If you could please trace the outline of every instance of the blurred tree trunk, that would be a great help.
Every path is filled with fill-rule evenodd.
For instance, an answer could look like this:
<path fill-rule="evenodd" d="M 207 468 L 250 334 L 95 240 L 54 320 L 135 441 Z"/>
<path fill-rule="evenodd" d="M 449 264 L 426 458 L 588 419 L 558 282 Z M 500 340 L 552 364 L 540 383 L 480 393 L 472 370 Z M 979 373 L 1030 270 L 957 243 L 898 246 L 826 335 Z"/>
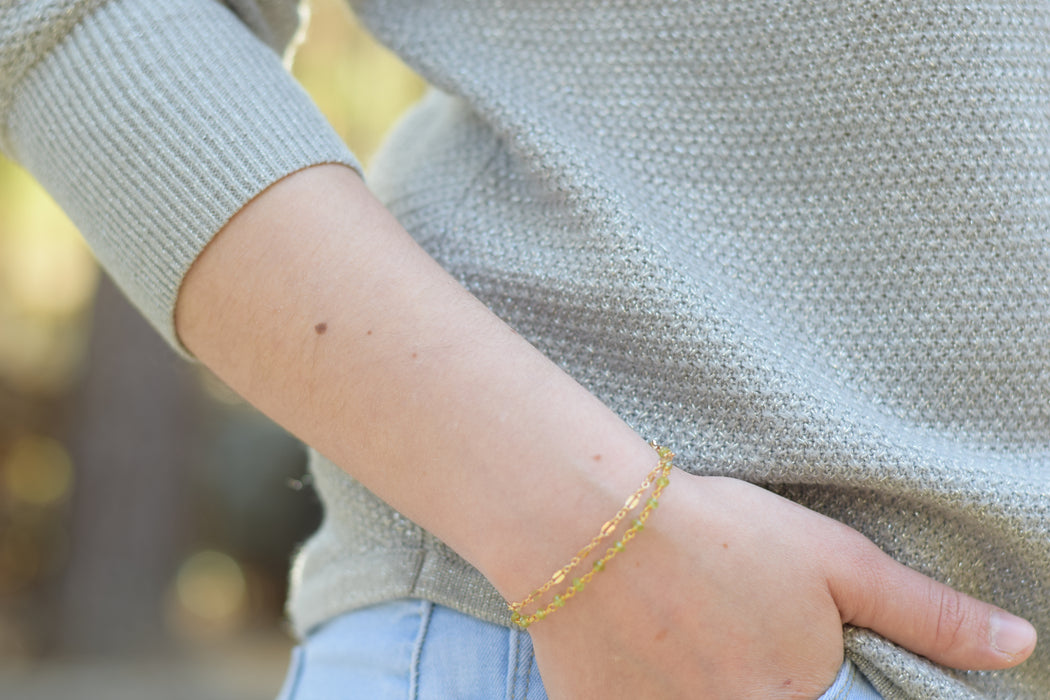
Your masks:
<path fill-rule="evenodd" d="M 71 510 L 69 563 L 59 594 L 56 637 L 58 650 L 72 653 L 125 653 L 163 644 L 163 599 L 189 535 L 187 523 L 189 464 L 192 443 L 194 385 L 191 372 L 106 278 L 100 282 L 88 362 L 81 386 L 73 400 L 70 443 L 76 479 Z"/>

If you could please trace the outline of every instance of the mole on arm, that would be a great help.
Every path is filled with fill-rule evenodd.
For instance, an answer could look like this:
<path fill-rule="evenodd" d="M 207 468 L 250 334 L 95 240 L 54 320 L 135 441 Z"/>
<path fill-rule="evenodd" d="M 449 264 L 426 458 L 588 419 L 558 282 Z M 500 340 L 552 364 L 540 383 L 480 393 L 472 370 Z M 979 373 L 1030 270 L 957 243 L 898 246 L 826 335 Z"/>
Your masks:
<path fill-rule="evenodd" d="M 323 335 L 327 330 L 327 322 L 319 322 L 314 327 L 315 332 L 319 335 Z"/>

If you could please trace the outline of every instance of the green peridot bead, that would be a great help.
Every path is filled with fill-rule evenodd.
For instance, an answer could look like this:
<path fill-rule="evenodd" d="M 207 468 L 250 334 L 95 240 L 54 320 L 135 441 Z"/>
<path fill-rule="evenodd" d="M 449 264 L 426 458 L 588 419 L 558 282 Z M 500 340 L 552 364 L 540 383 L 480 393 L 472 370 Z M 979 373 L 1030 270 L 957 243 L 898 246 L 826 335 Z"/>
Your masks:
<path fill-rule="evenodd" d="M 547 614 L 546 610 L 544 609 L 540 609 L 542 610 L 538 610 L 535 614 L 535 618 L 538 620 L 541 620 L 545 618 Z"/>
<path fill-rule="evenodd" d="M 652 497 L 647 501 L 648 505 L 652 508 L 656 508 L 658 505 L 658 499 L 654 497 Z"/>
<path fill-rule="evenodd" d="M 644 529 L 644 523 L 640 519 L 636 518 L 633 521 L 633 528 L 637 531 Z"/>
<path fill-rule="evenodd" d="M 669 483 L 669 478 L 667 477 L 660 477 L 657 481 L 658 486 L 666 487 Z"/>
<path fill-rule="evenodd" d="M 554 605 L 559 608 L 563 607 L 565 603 L 564 599 L 560 596 L 555 596 L 553 600 Z"/>
<path fill-rule="evenodd" d="M 584 587 L 585 583 L 578 578 L 574 578 L 572 588 L 577 591 L 581 591 Z"/>
<path fill-rule="evenodd" d="M 613 545 L 613 549 L 618 552 L 622 552 L 624 549 L 624 544 L 622 540 L 617 542 Z"/>
<path fill-rule="evenodd" d="M 605 567 L 605 563 L 604 559 L 599 559 L 601 560 L 596 561 L 593 566 L 594 570 L 599 571 L 603 571 Z"/>

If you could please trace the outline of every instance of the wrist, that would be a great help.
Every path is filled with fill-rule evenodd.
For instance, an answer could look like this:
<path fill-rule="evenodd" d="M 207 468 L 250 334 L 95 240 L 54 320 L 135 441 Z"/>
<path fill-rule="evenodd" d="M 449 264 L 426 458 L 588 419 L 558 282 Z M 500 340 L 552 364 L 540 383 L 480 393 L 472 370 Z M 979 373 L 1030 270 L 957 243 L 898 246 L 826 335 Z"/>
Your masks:
<path fill-rule="evenodd" d="M 597 534 L 573 556 L 571 560 L 552 574 L 544 583 L 523 599 L 509 603 L 513 622 L 523 630 L 554 613 L 587 587 L 593 578 L 604 571 L 608 563 L 625 550 L 627 546 L 644 528 L 651 514 L 659 504 L 659 498 L 670 483 L 673 455 L 670 449 L 653 444 L 651 444 L 659 459 L 657 466 L 648 474 L 641 484 L 626 500 L 613 517 L 603 523 Z"/>
<path fill-rule="evenodd" d="M 487 529 L 486 548 L 478 565 L 508 602 L 522 601 L 570 562 L 588 545 L 600 539 L 582 559 L 576 573 L 567 575 L 568 584 L 583 566 L 590 567 L 628 530 L 647 503 L 659 474 L 649 480 L 647 476 L 659 471 L 660 458 L 653 448 L 631 432 L 630 439 L 613 450 L 575 449 L 560 469 L 552 470 L 548 481 L 530 486 L 527 493 L 514 496 L 503 509 L 506 515 L 495 529 Z M 551 589 L 551 596 L 565 586 L 559 584 Z M 634 494 L 639 497 L 629 508 L 627 502 Z M 598 537 L 603 530 L 609 530 L 606 537 Z"/>

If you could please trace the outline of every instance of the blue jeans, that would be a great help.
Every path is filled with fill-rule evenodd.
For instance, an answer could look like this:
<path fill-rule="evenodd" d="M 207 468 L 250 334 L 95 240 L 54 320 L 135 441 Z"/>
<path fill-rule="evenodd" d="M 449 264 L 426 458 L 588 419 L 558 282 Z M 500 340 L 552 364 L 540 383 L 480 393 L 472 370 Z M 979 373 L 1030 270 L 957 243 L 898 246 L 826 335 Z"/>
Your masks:
<path fill-rule="evenodd" d="M 316 629 L 293 653 L 291 666 L 278 700 L 333 700 L 337 699 L 392 700 L 547 700 L 533 655 L 531 639 L 527 633 L 484 622 L 439 605 L 419 600 L 401 600 L 357 610 L 339 617 Z M 880 700 L 880 696 L 849 661 L 845 662 L 833 685 L 819 700 Z"/>

